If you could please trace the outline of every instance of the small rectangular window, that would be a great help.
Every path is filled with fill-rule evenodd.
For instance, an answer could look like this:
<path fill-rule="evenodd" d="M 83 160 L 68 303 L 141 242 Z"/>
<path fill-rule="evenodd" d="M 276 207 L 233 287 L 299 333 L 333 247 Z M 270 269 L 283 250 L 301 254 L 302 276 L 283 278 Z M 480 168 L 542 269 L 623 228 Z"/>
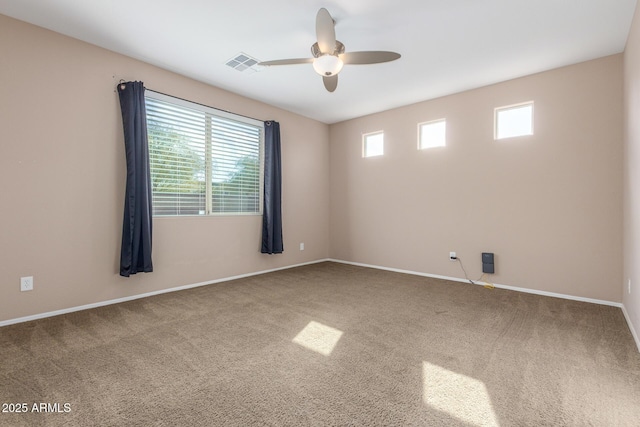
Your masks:
<path fill-rule="evenodd" d="M 533 135 L 533 101 L 525 103 L 497 108 L 495 110 L 495 139 L 501 139 L 529 135 Z"/>
<path fill-rule="evenodd" d="M 419 130 L 419 135 L 418 148 L 423 149 L 446 146 L 446 120 L 444 119 L 437 120 L 418 124 Z"/>
<path fill-rule="evenodd" d="M 371 133 L 363 135 L 363 157 L 367 157 L 380 156 L 384 154 L 384 134 L 381 130 L 380 132 Z"/>

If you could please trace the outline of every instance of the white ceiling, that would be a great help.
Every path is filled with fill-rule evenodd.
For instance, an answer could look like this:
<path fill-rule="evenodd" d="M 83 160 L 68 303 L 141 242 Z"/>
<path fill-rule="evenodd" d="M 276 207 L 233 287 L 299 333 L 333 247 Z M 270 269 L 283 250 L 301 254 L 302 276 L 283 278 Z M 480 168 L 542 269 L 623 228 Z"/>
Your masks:
<path fill-rule="evenodd" d="M 637 0 L 270 0 L 215 1 L 208 0 L 0 0 L 0 13 L 133 57 L 212 85 L 328 123 L 333 123 L 360 116 L 623 51 Z M 402 58 L 394 62 L 374 65 L 347 65 L 340 74 L 337 91 L 329 94 L 310 64 L 270 67 L 255 73 L 241 73 L 224 64 L 241 51 L 261 60 L 310 57 L 310 47 L 315 41 L 315 16 L 320 7 L 326 7 L 335 19 L 337 39 L 344 43 L 347 51 L 386 50 L 401 52 Z"/>

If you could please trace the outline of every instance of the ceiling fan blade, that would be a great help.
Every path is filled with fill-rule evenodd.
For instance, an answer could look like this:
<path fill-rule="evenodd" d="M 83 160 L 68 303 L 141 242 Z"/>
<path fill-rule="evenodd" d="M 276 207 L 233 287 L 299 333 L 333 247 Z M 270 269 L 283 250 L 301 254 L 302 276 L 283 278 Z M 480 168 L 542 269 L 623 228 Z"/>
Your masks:
<path fill-rule="evenodd" d="M 287 59 L 267 61 L 261 62 L 257 65 L 264 66 L 288 65 L 302 64 L 307 63 L 313 63 L 314 58 L 298 58 L 294 59 Z"/>
<path fill-rule="evenodd" d="M 322 54 L 334 54 L 336 43 L 335 28 L 335 24 L 333 19 L 326 8 L 322 8 L 317 12 L 316 23 L 316 29 L 317 43 Z"/>
<path fill-rule="evenodd" d="M 325 87 L 329 92 L 333 92 L 336 90 L 338 82 L 338 74 L 331 76 L 323 76 L 323 82 Z"/>
<path fill-rule="evenodd" d="M 402 56 L 398 53 L 387 51 L 362 51 L 358 52 L 349 52 L 339 55 L 344 64 L 371 64 L 389 62 L 400 58 Z"/>

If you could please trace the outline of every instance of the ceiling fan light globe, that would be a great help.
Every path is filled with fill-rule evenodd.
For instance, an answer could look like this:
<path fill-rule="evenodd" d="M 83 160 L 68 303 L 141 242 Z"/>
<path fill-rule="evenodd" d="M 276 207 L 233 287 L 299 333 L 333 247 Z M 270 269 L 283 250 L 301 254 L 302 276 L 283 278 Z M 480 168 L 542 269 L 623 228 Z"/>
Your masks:
<path fill-rule="evenodd" d="M 320 75 L 324 77 L 332 76 L 338 74 L 341 70 L 344 64 L 342 60 L 336 55 L 325 54 L 319 57 L 315 58 L 313 65 L 314 70 Z"/>

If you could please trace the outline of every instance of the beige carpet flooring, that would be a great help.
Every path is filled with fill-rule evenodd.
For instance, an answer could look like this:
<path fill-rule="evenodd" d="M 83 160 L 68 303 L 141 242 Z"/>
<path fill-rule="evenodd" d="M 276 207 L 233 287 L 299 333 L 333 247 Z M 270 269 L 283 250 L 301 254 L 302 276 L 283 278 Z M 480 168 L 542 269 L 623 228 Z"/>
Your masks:
<path fill-rule="evenodd" d="M 1 426 L 323 426 L 327 425 L 388 426 L 640 426 L 640 356 L 619 308 L 584 303 L 332 263 L 322 263 L 0 328 L 0 404 L 27 403 L 28 413 L 0 413 Z M 33 412 L 33 404 L 49 403 L 51 412 Z"/>

